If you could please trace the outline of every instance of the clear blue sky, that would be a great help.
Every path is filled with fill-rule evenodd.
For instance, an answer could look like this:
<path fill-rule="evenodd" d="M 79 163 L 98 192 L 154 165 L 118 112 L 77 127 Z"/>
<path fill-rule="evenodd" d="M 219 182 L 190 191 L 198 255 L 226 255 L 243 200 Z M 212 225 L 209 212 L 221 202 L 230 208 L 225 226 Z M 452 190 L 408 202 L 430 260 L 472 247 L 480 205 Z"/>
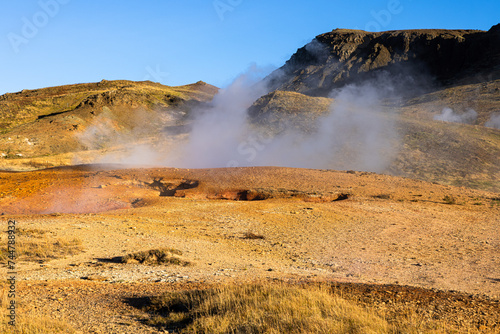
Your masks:
<path fill-rule="evenodd" d="M 421 28 L 472 29 L 488 30 L 491 26 L 500 22 L 500 0 L 483 1 L 373 0 L 345 1 L 327 0 L 323 1 L 245 0 L 120 0 L 5 0 L 0 2 L 0 94 L 57 85 L 118 79 L 158 81 L 167 85 L 180 85 L 202 80 L 220 87 L 227 85 L 234 77 L 243 72 L 253 63 L 269 68 L 281 66 L 295 51 L 317 35 L 338 28 L 356 28 L 374 31 Z"/>

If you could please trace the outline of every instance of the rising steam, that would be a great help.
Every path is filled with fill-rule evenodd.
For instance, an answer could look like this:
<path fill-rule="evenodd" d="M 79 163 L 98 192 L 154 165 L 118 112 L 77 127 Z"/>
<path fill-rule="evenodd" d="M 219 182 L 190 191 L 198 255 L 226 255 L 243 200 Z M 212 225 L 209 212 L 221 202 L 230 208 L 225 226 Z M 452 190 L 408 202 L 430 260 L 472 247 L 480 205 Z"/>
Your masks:
<path fill-rule="evenodd" d="M 129 137 L 123 139 L 108 121 L 98 120 L 98 124 L 90 126 L 82 136 L 82 142 L 95 148 L 100 138 L 117 137 L 113 142 L 129 147 L 126 155 L 109 154 L 104 157 L 100 162 L 108 162 L 188 168 L 200 168 L 250 166 L 275 166 L 374 171 L 383 171 L 395 156 L 397 137 L 394 124 L 394 118 L 384 113 L 380 105 L 382 94 L 376 84 L 350 85 L 332 93 L 333 102 L 326 113 L 318 117 L 303 117 L 304 122 L 308 122 L 307 127 L 315 131 L 303 131 L 293 126 L 289 126 L 286 115 L 277 115 L 281 120 L 279 128 L 270 130 L 257 124 L 248 114 L 248 108 L 260 97 L 269 92 L 259 73 L 255 68 L 245 74 L 240 76 L 229 86 L 218 93 L 208 106 L 191 110 L 194 119 L 190 125 L 191 129 L 187 138 L 178 138 L 173 141 L 167 141 L 171 136 L 167 133 L 162 134 L 155 145 L 144 143 L 138 145 Z M 385 93 L 388 89 L 386 81 L 382 86 Z M 140 130 L 134 129 L 133 133 Z"/>
<path fill-rule="evenodd" d="M 459 123 L 468 124 L 473 124 L 477 119 L 478 114 L 475 110 L 471 109 L 467 109 L 467 111 L 461 114 L 456 112 L 452 109 L 447 107 L 442 110 L 441 114 L 434 116 L 434 120 L 439 120 L 439 121 Z"/>
<path fill-rule="evenodd" d="M 285 130 L 279 135 L 267 141 L 263 150 L 256 156 L 255 165 L 271 165 L 295 167 L 345 169 L 351 169 L 369 171 L 383 171 L 394 158 L 396 133 L 393 119 L 383 114 L 380 104 L 380 91 L 372 85 L 358 85 L 346 86 L 332 95 L 334 101 L 331 105 L 328 112 L 315 120 L 311 127 L 317 130 L 311 133 L 304 133 L 292 127 Z"/>
<path fill-rule="evenodd" d="M 240 76 L 228 87 L 219 92 L 208 107 L 190 111 L 196 115 L 191 128 L 188 141 L 175 146 L 168 156 L 162 161 L 163 165 L 187 168 L 222 167 L 230 166 L 232 161 L 238 158 L 240 145 L 251 133 L 247 119 L 247 110 L 257 98 L 266 93 L 266 86 L 260 79 L 257 69 L 253 69 L 247 73 Z"/>
<path fill-rule="evenodd" d="M 490 118 L 485 124 L 486 127 L 494 128 L 496 129 L 500 129 L 500 112 L 493 114 Z"/>

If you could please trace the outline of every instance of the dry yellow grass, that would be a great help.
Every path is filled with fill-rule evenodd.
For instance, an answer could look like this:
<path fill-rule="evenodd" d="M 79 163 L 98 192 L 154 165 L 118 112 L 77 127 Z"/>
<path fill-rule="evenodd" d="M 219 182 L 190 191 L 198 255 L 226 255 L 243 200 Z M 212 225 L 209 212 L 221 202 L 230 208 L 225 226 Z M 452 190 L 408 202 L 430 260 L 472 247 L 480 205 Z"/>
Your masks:
<path fill-rule="evenodd" d="M 325 285 L 319 286 L 298 286 L 281 283 L 265 283 L 263 284 L 227 285 L 209 289 L 173 292 L 154 298 L 148 310 L 155 315 L 149 323 L 181 333 L 303 333 L 451 333 L 460 332 L 444 322 L 426 319 L 414 311 L 398 315 L 394 318 L 386 318 L 384 312 L 368 306 L 361 306 L 355 302 L 344 299 Z M 467 327 L 466 332 L 475 333 L 475 329 Z"/>
<path fill-rule="evenodd" d="M 7 297 L 6 286 L 1 286 L 1 301 L 0 316 L 2 320 L 0 323 L 0 333 L 11 334 L 36 334 L 59 333 L 76 333 L 70 325 L 63 321 L 52 319 L 49 317 L 32 311 L 25 307 L 17 305 L 15 323 L 14 325 L 9 324 L 9 318 L 10 312 L 7 308 L 10 302 Z"/>
<path fill-rule="evenodd" d="M 73 255 L 79 253 L 83 250 L 81 241 L 78 239 L 72 239 L 58 238 L 48 235 L 45 231 L 36 229 L 29 230 L 18 229 L 16 233 L 16 241 L 15 248 L 17 260 L 32 261 L 45 261 L 56 258 L 64 257 L 68 255 Z M 7 245 L 7 235 L 0 235 L 0 261 L 5 261 L 9 255 Z"/>
<path fill-rule="evenodd" d="M 178 250 L 169 248 L 162 248 L 158 249 L 154 249 L 147 251 L 138 252 L 126 255 L 126 256 L 119 258 L 119 262 L 124 263 L 137 263 L 153 265 L 170 265 L 168 264 L 186 266 L 191 264 L 190 262 L 180 258 L 179 256 L 182 255 L 182 252 Z"/>

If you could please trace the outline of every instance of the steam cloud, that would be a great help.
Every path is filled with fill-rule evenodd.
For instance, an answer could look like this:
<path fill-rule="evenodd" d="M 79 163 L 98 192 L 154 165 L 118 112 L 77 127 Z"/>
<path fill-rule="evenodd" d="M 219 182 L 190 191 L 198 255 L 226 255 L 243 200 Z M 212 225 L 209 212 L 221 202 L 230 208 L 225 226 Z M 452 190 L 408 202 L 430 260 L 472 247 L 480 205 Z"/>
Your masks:
<path fill-rule="evenodd" d="M 380 91 L 371 84 L 358 86 L 354 85 L 346 86 L 332 95 L 334 101 L 330 107 L 329 112 L 315 120 L 313 126 L 318 131 L 306 134 L 292 128 L 292 130 L 287 129 L 281 134 L 269 141 L 266 148 L 255 159 L 257 165 L 271 165 L 295 167 L 345 169 L 351 169 L 369 171 L 383 171 L 392 160 L 396 151 L 395 139 L 397 138 L 393 118 L 383 114 L 380 105 Z"/>
<path fill-rule="evenodd" d="M 394 117 L 383 112 L 380 102 L 386 92 L 390 90 L 385 82 L 381 85 L 372 84 L 350 85 L 332 93 L 333 102 L 328 112 L 316 118 L 311 117 L 308 126 L 316 131 L 305 132 L 289 124 L 284 114 L 278 131 L 268 132 L 250 120 L 247 110 L 258 98 L 268 93 L 266 85 L 256 69 L 252 70 L 236 79 L 229 87 L 220 91 L 208 106 L 191 111 L 195 116 L 188 139 L 174 141 L 167 151 L 160 152 L 157 147 L 142 145 L 129 150 L 127 158 L 120 158 L 116 155 L 107 156 L 100 162 L 114 162 L 145 165 L 149 164 L 183 168 L 204 168 L 250 166 L 278 166 L 311 168 L 348 169 L 381 172 L 389 165 L 397 152 L 397 135 L 394 124 Z M 83 135 L 84 139 L 109 136 L 109 133 L 103 133 L 104 128 L 111 128 L 108 123 L 105 127 L 99 126 L 92 127 Z"/>
<path fill-rule="evenodd" d="M 107 107 L 103 107 L 102 112 L 97 115 L 93 121 L 86 129 L 83 133 L 76 134 L 81 146 L 88 150 L 97 150 L 104 149 L 108 152 L 104 156 L 94 160 L 94 162 L 105 163 L 140 164 L 155 165 L 160 163 L 165 152 L 165 143 L 169 141 L 165 133 L 158 132 L 158 125 L 166 125 L 175 124 L 182 115 L 176 111 L 171 112 L 167 114 L 148 111 L 143 109 L 128 113 L 126 125 L 116 120 L 116 115 Z M 77 156 L 74 163 L 81 163 L 86 160 Z M 154 141 L 149 138 L 151 133 L 156 133 L 156 137 Z"/>
<path fill-rule="evenodd" d="M 208 108 L 191 111 L 197 115 L 194 121 L 187 143 L 177 145 L 163 161 L 163 165 L 187 168 L 220 167 L 225 167 L 240 156 L 240 145 L 251 133 L 247 119 L 247 110 L 255 100 L 266 93 L 266 87 L 258 75 L 258 70 L 254 68 L 250 71 L 239 77 L 227 88 L 217 94 Z"/>
<path fill-rule="evenodd" d="M 498 129 L 500 129 L 500 112 L 495 114 L 494 114 L 490 117 L 489 121 L 486 122 L 485 125 L 487 127 Z"/>
<path fill-rule="evenodd" d="M 434 120 L 439 120 L 439 121 L 459 123 L 468 124 L 473 124 L 476 120 L 478 115 L 476 111 L 472 109 L 468 109 L 465 113 L 461 114 L 455 113 L 453 109 L 447 107 L 442 110 L 441 114 L 434 116 Z"/>

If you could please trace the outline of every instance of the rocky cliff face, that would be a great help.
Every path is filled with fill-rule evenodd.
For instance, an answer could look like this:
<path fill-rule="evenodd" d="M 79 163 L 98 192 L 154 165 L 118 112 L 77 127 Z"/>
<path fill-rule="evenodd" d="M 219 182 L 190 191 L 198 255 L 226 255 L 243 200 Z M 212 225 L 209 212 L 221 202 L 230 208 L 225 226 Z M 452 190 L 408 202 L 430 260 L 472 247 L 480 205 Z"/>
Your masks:
<path fill-rule="evenodd" d="M 388 75 L 399 87 L 417 83 L 429 86 L 449 86 L 457 84 L 483 82 L 500 78 L 500 23 L 488 31 L 470 30 L 410 30 L 373 33 L 357 30 L 338 29 L 318 36 L 310 43 L 298 50 L 285 65 L 268 77 L 272 90 L 295 91 L 309 95 L 326 96 L 333 89 L 351 83 L 372 78 L 383 74 Z"/>

